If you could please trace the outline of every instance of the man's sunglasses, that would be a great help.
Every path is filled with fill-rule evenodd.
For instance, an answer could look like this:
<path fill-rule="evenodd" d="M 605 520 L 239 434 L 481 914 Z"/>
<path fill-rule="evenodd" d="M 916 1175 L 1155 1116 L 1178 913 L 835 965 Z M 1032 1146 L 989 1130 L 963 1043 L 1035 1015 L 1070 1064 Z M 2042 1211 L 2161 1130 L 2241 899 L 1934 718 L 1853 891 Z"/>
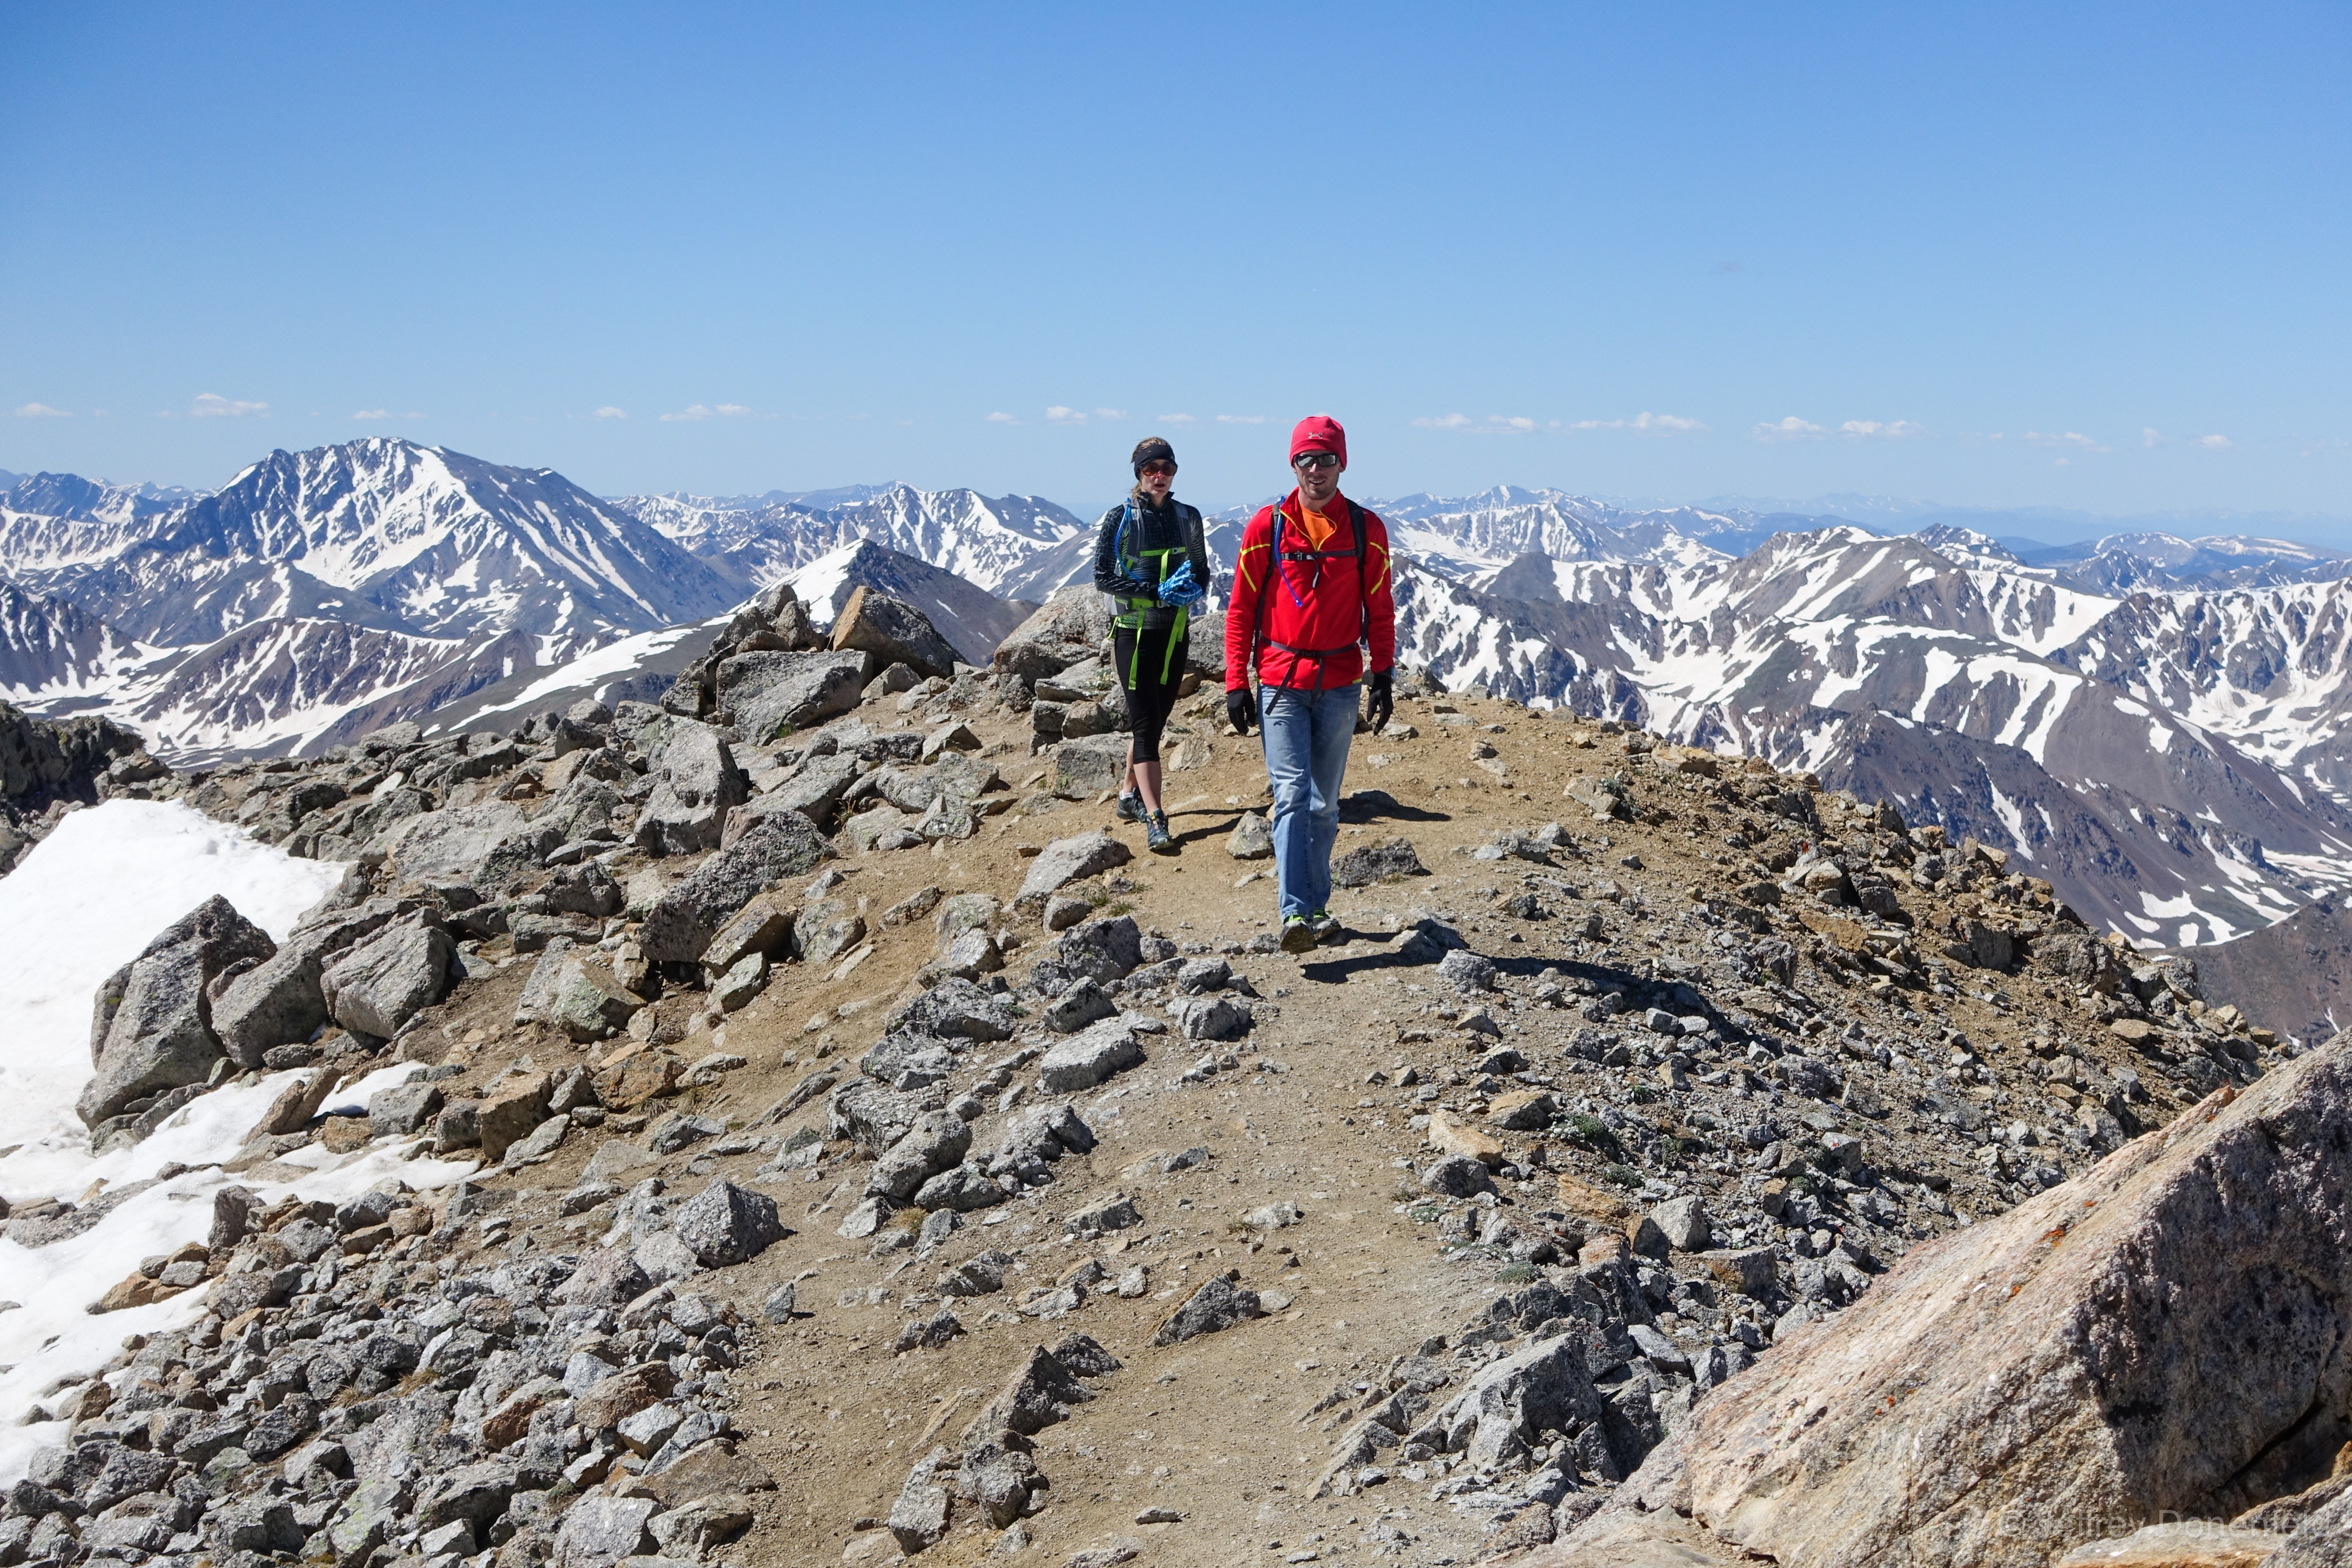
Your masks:
<path fill-rule="evenodd" d="M 1338 454 L 1326 451 L 1311 451 L 1299 454 L 1293 458 L 1293 467 L 1308 470 L 1339 468 L 1341 459 Z"/>
<path fill-rule="evenodd" d="M 1145 463 L 1139 471 L 1142 476 L 1165 476 L 1172 478 L 1178 472 L 1178 466 L 1173 460 L 1156 460 Z"/>

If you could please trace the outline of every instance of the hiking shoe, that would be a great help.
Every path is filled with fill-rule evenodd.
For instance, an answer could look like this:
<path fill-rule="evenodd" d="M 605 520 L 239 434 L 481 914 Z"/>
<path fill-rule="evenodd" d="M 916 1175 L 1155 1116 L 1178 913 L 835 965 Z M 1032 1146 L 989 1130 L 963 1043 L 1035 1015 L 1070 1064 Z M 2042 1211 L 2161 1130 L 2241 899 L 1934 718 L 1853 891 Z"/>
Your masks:
<path fill-rule="evenodd" d="M 1341 933 L 1341 923 L 1326 910 L 1318 910 L 1304 917 L 1318 942 L 1331 939 Z"/>
<path fill-rule="evenodd" d="M 1123 793 L 1118 798 L 1115 813 L 1118 821 L 1139 823 L 1145 821 L 1146 814 L 1139 794 Z"/>
<path fill-rule="evenodd" d="M 1143 819 L 1146 826 L 1147 848 L 1155 853 L 1172 855 L 1179 852 L 1180 847 L 1170 829 L 1165 811 L 1148 813 Z"/>
<path fill-rule="evenodd" d="M 1317 946 L 1318 939 L 1307 917 L 1293 915 L 1284 918 L 1280 939 L 1280 946 L 1284 952 L 1294 954 L 1303 954 L 1310 952 Z"/>

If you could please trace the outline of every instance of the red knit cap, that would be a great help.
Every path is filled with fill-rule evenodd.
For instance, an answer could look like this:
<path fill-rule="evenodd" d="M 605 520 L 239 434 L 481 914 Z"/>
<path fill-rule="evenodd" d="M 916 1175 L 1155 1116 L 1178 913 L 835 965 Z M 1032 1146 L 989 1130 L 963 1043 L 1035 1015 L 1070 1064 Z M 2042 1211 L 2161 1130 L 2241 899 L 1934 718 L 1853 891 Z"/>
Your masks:
<path fill-rule="evenodd" d="M 1309 451 L 1328 451 L 1338 455 L 1344 468 L 1347 462 L 1346 435 L 1343 428 L 1336 420 L 1318 415 L 1302 419 L 1295 427 L 1290 439 L 1289 457 L 1294 461 L 1300 453 Z"/>

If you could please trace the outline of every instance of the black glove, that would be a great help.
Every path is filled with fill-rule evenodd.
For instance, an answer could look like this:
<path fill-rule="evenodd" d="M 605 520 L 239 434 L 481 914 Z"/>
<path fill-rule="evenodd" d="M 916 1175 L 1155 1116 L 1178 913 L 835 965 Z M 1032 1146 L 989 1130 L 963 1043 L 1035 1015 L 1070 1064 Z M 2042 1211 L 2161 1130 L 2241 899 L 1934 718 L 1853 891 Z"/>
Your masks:
<path fill-rule="evenodd" d="M 1230 724 L 1239 734 L 1247 735 L 1257 723 L 1259 716 L 1255 696 L 1247 686 L 1230 689 L 1226 692 L 1226 710 Z"/>
<path fill-rule="evenodd" d="M 1392 669 L 1371 673 L 1367 683 L 1369 695 L 1367 714 L 1371 731 L 1376 734 L 1382 730 L 1392 716 L 1394 707 Z"/>

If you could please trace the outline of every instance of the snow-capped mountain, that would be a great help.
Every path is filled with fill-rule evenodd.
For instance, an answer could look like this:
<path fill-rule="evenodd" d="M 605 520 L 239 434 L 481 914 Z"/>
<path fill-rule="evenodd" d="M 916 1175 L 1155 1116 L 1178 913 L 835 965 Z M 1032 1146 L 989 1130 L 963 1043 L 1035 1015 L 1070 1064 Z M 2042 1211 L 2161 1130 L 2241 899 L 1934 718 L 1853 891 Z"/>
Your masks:
<path fill-rule="evenodd" d="M 970 489 L 925 491 L 898 483 L 876 489 L 817 492 L 782 500 L 761 498 L 748 504 L 683 495 L 619 497 L 607 504 L 646 522 L 685 549 L 708 561 L 723 562 L 732 574 L 756 585 L 766 585 L 861 539 L 937 567 L 1000 597 L 1021 597 L 1025 567 L 1062 542 L 1087 531 L 1078 519 L 1055 503 L 1029 496 L 987 497 Z"/>
<path fill-rule="evenodd" d="M 104 705 L 147 734 L 157 752 L 186 761 L 319 742 L 350 710 L 417 713 L 530 666 L 552 664 L 629 636 L 711 616 L 740 600 L 748 584 L 550 470 L 518 469 L 405 441 L 371 439 L 299 453 L 274 452 L 214 493 L 173 501 L 45 474 L 10 488 L 13 501 L 62 505 L 64 512 L 0 511 L 0 567 L 19 595 L 0 659 L 20 700 L 54 710 Z"/>
<path fill-rule="evenodd" d="M 1636 720 L 1694 742 L 1754 752 L 1903 808 L 1907 816 L 2011 848 L 2094 921 L 2141 940 L 2182 945 L 2221 941 L 2284 917 L 2314 894 L 2352 880 L 2344 717 L 2352 690 L 2343 584 L 2222 594 L 2089 595 L 2000 561 L 1981 537 L 1927 542 L 1838 527 L 1775 537 L 1745 557 L 1678 563 L 1553 561 L 1534 552 L 1468 583 L 1408 563 L 1399 577 L 1401 657 L 1425 661 L 1447 680 Z"/>
<path fill-rule="evenodd" d="M 539 634 L 566 653 L 604 637 L 704 615 L 735 596 L 740 585 L 624 511 L 608 507 L 552 471 L 511 468 L 406 441 L 374 438 L 299 453 L 274 452 L 214 493 L 114 533 L 24 527 L 0 542 L 0 569 L 26 587 L 68 600 L 145 641 L 173 647 L 210 640 L 264 618 L 334 612 L 333 616 L 435 637 L 519 630 Z"/>

